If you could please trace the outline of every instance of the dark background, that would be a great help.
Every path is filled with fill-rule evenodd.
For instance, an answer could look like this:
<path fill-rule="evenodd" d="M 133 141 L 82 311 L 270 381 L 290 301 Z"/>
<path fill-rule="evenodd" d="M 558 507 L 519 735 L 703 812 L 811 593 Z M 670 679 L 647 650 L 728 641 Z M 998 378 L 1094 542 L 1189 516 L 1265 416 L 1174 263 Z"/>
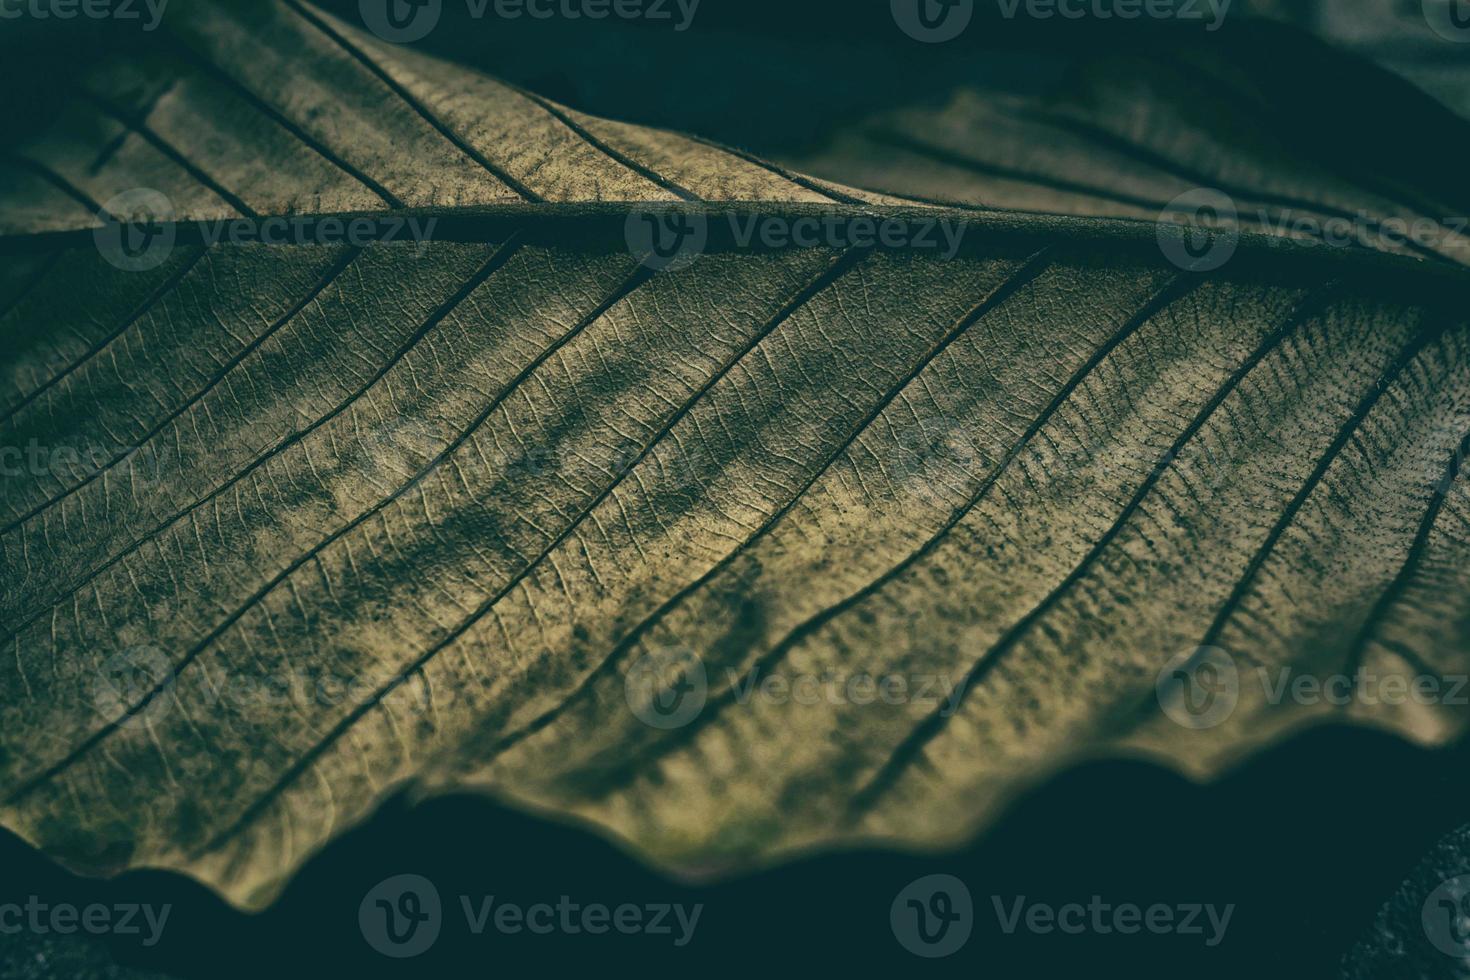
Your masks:
<path fill-rule="evenodd" d="M 507 810 L 481 798 L 447 797 L 412 808 L 396 802 L 306 865 L 277 904 L 258 917 L 236 914 L 206 889 L 177 875 L 136 871 L 109 883 L 68 877 L 8 834 L 0 843 L 1 901 L 145 902 L 174 904 L 162 941 L 150 950 L 128 937 L 50 942 L 32 937 L 0 944 L 0 976 L 107 976 L 108 964 L 187 977 L 389 976 L 521 976 L 577 970 L 635 976 L 766 975 L 947 975 L 992 978 L 1084 976 L 1157 977 L 1334 977 L 1343 953 L 1368 931 L 1379 907 L 1432 844 L 1470 814 L 1465 749 L 1423 752 L 1387 736 L 1362 730 L 1326 729 L 1296 737 L 1210 787 L 1198 786 L 1149 765 L 1119 762 L 1081 766 L 1017 803 L 1003 820 L 963 853 L 924 857 L 885 852 L 831 853 L 706 887 L 681 885 L 652 872 L 597 836 Z M 692 943 L 680 950 L 660 936 L 470 935 L 457 904 L 460 893 L 526 905 L 537 901 L 705 903 Z M 1223 943 L 1210 950 L 1199 936 L 1003 934 L 990 899 L 1087 903 L 1095 893 L 1110 903 L 1236 903 Z M 888 907 L 904 884 L 930 873 L 951 873 L 965 881 L 976 903 L 975 930 L 966 946 L 950 958 L 925 961 L 906 952 L 890 932 Z M 358 905 L 369 889 L 387 876 L 421 874 L 434 882 L 445 904 L 444 930 L 432 950 L 413 960 L 390 960 L 372 951 L 358 931 Z"/>
<path fill-rule="evenodd" d="M 0 901 L 172 903 L 163 942 L 150 950 L 127 938 L 0 937 L 0 977 L 132 976 L 134 970 L 188 977 L 520 975 L 573 968 L 636 975 L 763 973 L 949 974 L 993 978 L 1115 974 L 1130 977 L 1333 976 L 1350 947 L 1370 932 L 1376 913 L 1434 843 L 1470 818 L 1469 750 L 1419 751 L 1385 734 L 1330 728 L 1294 738 L 1211 786 L 1199 787 L 1150 765 L 1116 762 L 1075 768 L 1026 798 L 963 853 L 923 858 L 879 851 L 820 855 L 707 887 L 679 884 L 652 872 L 597 836 L 512 811 L 481 798 L 446 798 L 411 807 L 398 800 L 305 866 L 281 900 L 262 916 L 236 914 L 208 890 L 180 876 L 143 872 L 104 882 L 72 878 L 11 836 L 0 834 Z M 1202 43 L 1200 32 L 1159 25 L 981 22 L 965 40 L 938 50 L 897 37 L 884 0 L 703 0 L 693 31 L 675 35 L 665 27 L 614 22 L 455 28 L 449 17 L 420 48 L 490 70 L 584 111 L 695 132 L 774 157 L 805 152 L 846 122 L 885 108 L 943 97 L 955 84 L 1055 85 L 1069 59 L 1096 50 Z M 1293 137 L 1316 153 L 1372 168 L 1432 133 L 1446 138 L 1421 164 L 1426 183 L 1442 187 L 1463 170 L 1466 148 L 1434 107 L 1396 113 L 1402 82 L 1373 72 L 1329 75 L 1285 56 L 1263 60 L 1259 71 L 1301 122 Z M 567 895 L 579 903 L 703 902 L 705 908 L 691 945 L 675 950 L 669 936 L 469 936 L 457 904 L 461 893 L 526 905 Z M 1208 950 L 1201 937 L 1002 934 L 990 899 L 1086 903 L 1095 893 L 1108 902 L 1236 904 L 1224 943 Z M 395 962 L 373 953 L 358 933 L 357 905 L 374 883 L 402 872 L 431 878 L 446 903 L 444 933 L 430 953 Z M 963 878 L 976 902 L 976 930 L 963 950 L 946 960 L 926 961 L 904 952 L 888 927 L 889 904 L 908 881 L 939 871 Z M 120 40 L 79 21 L 63 34 L 37 30 L 0 35 L 0 74 L 17 125 L 43 124 L 62 87 L 35 73 L 60 51 L 101 50 Z M 1255 27 L 1241 20 L 1203 43 L 1250 44 Z M 1452 964 L 1431 958 L 1404 975 L 1434 975 Z M 355 0 L 334 0 L 324 5 L 355 22 Z M 1316 23 L 1306 4 L 1283 3 L 1303 24 Z M 1373 121 L 1372 140 L 1353 135 L 1364 119 Z"/>

